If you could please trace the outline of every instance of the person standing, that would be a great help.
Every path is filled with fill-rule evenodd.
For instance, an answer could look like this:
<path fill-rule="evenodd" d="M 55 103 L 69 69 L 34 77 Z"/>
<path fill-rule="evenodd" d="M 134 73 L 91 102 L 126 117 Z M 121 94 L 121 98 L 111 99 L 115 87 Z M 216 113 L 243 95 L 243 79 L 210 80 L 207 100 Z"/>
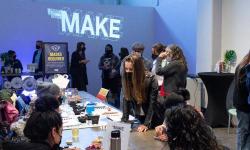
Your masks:
<path fill-rule="evenodd" d="M 250 64 L 249 66 L 250 60 L 250 50 L 247 55 L 244 57 L 236 68 L 234 81 L 235 79 L 235 87 L 233 97 L 233 103 L 237 111 L 237 117 L 238 121 L 237 130 L 237 150 L 250 150 L 250 98 L 249 94 L 250 90 Z"/>
<path fill-rule="evenodd" d="M 90 60 L 86 59 L 85 52 L 86 49 L 85 44 L 84 42 L 78 42 L 76 51 L 73 52 L 71 56 L 71 64 L 70 71 L 72 79 L 72 88 L 76 88 L 80 91 L 87 91 L 88 79 L 87 74 L 87 70 L 86 65 L 89 61 Z"/>
<path fill-rule="evenodd" d="M 182 49 L 178 46 L 174 44 L 167 46 L 167 47 L 164 52 L 160 53 L 160 54 L 157 59 L 156 63 L 156 67 L 155 71 L 157 75 L 163 76 L 164 78 L 162 85 L 160 87 L 159 97 L 157 101 L 157 106 L 158 108 L 156 112 L 161 121 L 163 122 L 164 118 L 164 114 L 165 110 L 174 106 L 181 105 L 185 105 L 187 100 L 191 97 L 187 89 L 186 88 L 187 78 L 186 80 L 188 70 L 186 60 L 182 50 Z M 163 66 L 162 62 L 165 58 L 169 64 Z"/>
<path fill-rule="evenodd" d="M 32 60 L 32 63 L 34 63 L 38 65 L 38 67 L 35 71 L 36 73 L 44 71 L 43 70 L 43 57 L 42 59 L 43 55 L 43 41 L 38 40 L 37 42 L 36 40 L 36 50 L 34 52 Z"/>
<path fill-rule="evenodd" d="M 105 52 L 101 58 L 100 57 L 99 65 L 98 65 L 100 70 L 102 70 L 102 77 L 101 75 L 102 81 L 102 87 L 111 91 L 112 99 L 114 99 L 114 103 L 113 105 L 118 108 L 119 108 L 120 100 L 119 96 L 120 92 L 119 88 L 119 76 L 120 61 L 118 57 L 113 52 L 113 48 L 111 44 L 107 44 L 105 47 Z"/>

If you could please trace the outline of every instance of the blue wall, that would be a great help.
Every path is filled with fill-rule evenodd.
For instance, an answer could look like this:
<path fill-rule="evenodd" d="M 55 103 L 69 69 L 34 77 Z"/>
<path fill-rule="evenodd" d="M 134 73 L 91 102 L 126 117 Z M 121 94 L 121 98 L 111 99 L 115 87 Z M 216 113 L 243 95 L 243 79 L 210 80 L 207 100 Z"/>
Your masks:
<path fill-rule="evenodd" d="M 31 62 L 31 61 L 36 39 L 40 39 L 46 41 L 58 41 L 69 42 L 69 50 L 70 52 L 74 51 L 76 42 L 81 41 L 86 42 L 87 46 L 86 54 L 91 60 L 90 64 L 88 64 L 88 73 L 91 83 L 89 87 L 91 93 L 95 94 L 100 87 L 101 83 L 100 76 L 100 72 L 97 68 L 97 64 L 102 53 L 103 53 L 105 44 L 110 43 L 114 45 L 116 55 L 118 52 L 121 45 L 129 48 L 134 41 L 141 41 L 146 45 L 145 56 L 150 58 L 151 48 L 152 44 L 156 42 L 162 42 L 166 44 L 176 43 L 182 47 L 188 62 L 189 69 L 189 73 L 195 73 L 196 69 L 196 49 L 197 15 L 197 0 L 128 0 L 44 0 L 2 0 L 0 7 L 0 16 L 1 20 L 0 29 L 0 51 L 12 49 L 17 50 L 17 55 L 25 65 Z M 124 32 L 122 38 L 118 41 L 113 41 L 97 39 L 91 39 L 84 37 L 58 35 L 58 22 L 50 18 L 41 19 L 40 17 L 44 18 L 46 14 L 43 14 L 47 6 L 58 8 L 62 8 L 64 7 L 89 11 L 93 11 L 95 13 L 101 13 L 105 15 L 123 16 L 124 22 L 123 26 Z M 117 4 L 126 5 L 124 6 L 117 6 Z"/>

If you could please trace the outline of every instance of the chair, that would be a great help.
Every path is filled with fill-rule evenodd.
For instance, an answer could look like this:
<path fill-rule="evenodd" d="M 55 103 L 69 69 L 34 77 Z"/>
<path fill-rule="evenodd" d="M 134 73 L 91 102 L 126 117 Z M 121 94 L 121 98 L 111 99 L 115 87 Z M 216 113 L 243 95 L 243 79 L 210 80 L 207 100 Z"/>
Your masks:
<path fill-rule="evenodd" d="M 229 135 L 231 121 L 231 117 L 232 115 L 235 116 L 237 115 L 236 109 L 234 108 L 230 109 L 228 111 L 229 116 L 228 125 L 228 133 Z"/>
<path fill-rule="evenodd" d="M 236 110 L 233 105 L 233 95 L 235 83 L 235 81 L 234 79 L 231 83 L 229 88 L 228 91 L 226 99 L 226 106 L 229 117 L 228 118 L 228 134 L 229 134 L 231 122 L 231 118 L 232 120 L 231 116 L 236 116 L 237 114 Z"/>
<path fill-rule="evenodd" d="M 101 88 L 96 97 L 102 101 L 103 101 L 103 102 L 107 100 L 107 96 L 109 92 L 109 90 L 104 88 Z"/>

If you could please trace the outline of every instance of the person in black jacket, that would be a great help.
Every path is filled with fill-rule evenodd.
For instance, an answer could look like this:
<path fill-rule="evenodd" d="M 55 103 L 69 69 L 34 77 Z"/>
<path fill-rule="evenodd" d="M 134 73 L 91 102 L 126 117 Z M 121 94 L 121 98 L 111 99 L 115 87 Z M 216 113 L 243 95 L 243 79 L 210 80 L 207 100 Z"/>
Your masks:
<path fill-rule="evenodd" d="M 113 52 L 113 47 L 111 44 L 107 44 L 105 47 L 105 52 L 101 57 L 99 61 L 98 67 L 102 72 L 101 79 L 102 77 L 102 88 L 104 88 L 110 90 L 111 95 L 114 100 L 114 103 L 110 103 L 109 99 L 108 98 L 109 103 L 117 108 L 119 108 L 120 104 L 120 91 L 119 87 L 120 81 L 119 83 L 120 76 L 119 71 L 120 65 L 120 61 L 118 57 Z"/>
<path fill-rule="evenodd" d="M 186 82 L 187 72 L 188 72 L 186 60 L 180 47 L 176 45 L 170 45 L 166 47 L 165 51 L 160 54 L 157 59 L 156 64 L 156 68 L 155 70 L 156 74 L 164 77 L 163 85 L 160 88 L 159 98 L 157 100 L 157 115 L 160 119 L 162 122 L 164 119 L 164 114 L 165 110 L 173 106 L 181 105 L 185 105 L 185 101 L 189 99 L 190 96 L 188 90 L 185 89 L 187 81 Z M 163 67 L 162 64 L 162 59 L 166 59 L 168 63 Z"/>
<path fill-rule="evenodd" d="M 32 63 L 34 63 L 38 65 L 38 68 L 34 71 L 37 73 L 42 72 L 43 70 L 43 41 L 38 40 L 37 42 L 36 40 L 36 50 L 34 52 L 32 60 Z M 39 77 L 38 75 L 37 78 Z"/>
<path fill-rule="evenodd" d="M 129 117 L 129 114 L 134 115 L 140 122 L 141 123 L 137 129 L 138 132 L 144 132 L 148 130 L 149 128 L 153 128 L 158 125 L 162 123 L 157 124 L 157 120 L 155 120 L 154 107 L 154 105 L 156 101 L 158 93 L 158 86 L 157 81 L 154 75 L 149 72 L 146 72 L 145 69 L 143 61 L 141 58 L 134 54 L 132 54 L 124 58 L 124 62 L 123 64 L 124 69 L 122 77 L 122 87 L 124 95 L 123 102 L 123 114 L 122 121 L 127 122 Z"/>
<path fill-rule="evenodd" d="M 250 64 L 249 66 L 250 60 L 250 50 L 247 55 L 243 58 L 237 67 L 235 73 L 235 85 L 233 99 L 233 103 L 237 111 L 237 117 L 238 121 L 237 130 L 237 148 L 238 150 L 242 150 L 249 149 L 250 147 L 250 103 L 249 99 L 250 85 L 249 79 L 250 81 Z"/>
<path fill-rule="evenodd" d="M 76 88 L 81 91 L 87 91 L 87 87 L 88 83 L 87 71 L 86 64 L 90 61 L 86 59 L 85 52 L 86 49 L 85 44 L 84 42 L 78 42 L 76 51 L 73 52 L 71 58 L 71 64 L 70 71 L 72 79 L 72 87 L 75 88 Z"/>

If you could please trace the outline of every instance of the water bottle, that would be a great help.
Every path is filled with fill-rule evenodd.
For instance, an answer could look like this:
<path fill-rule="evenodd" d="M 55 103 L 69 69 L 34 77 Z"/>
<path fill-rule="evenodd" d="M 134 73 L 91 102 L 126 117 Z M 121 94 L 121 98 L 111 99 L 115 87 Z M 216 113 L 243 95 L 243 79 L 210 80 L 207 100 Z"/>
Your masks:
<path fill-rule="evenodd" d="M 115 130 L 111 132 L 111 137 L 110 146 L 110 150 L 121 150 L 121 144 L 120 131 L 119 130 Z"/>

